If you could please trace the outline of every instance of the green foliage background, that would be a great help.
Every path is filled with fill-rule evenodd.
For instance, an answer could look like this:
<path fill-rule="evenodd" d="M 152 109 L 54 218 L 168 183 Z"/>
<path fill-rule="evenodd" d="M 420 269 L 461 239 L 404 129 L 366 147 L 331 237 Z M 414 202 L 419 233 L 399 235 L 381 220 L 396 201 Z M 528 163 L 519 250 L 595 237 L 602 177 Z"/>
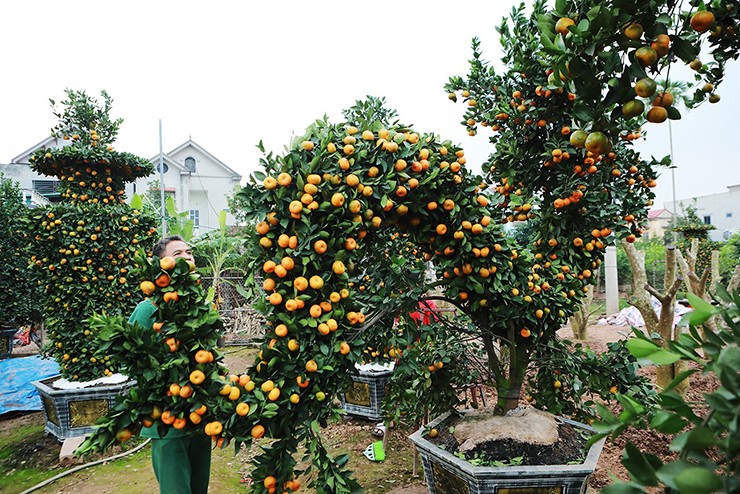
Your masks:
<path fill-rule="evenodd" d="M 29 247 L 28 233 L 24 228 L 22 220 L 28 213 L 28 208 L 24 205 L 21 191 L 17 183 L 0 174 L 0 240 L 0 300 L 0 325 L 8 324 L 16 327 L 31 322 L 39 322 L 44 298 L 43 292 L 36 277 L 28 267 Z"/>

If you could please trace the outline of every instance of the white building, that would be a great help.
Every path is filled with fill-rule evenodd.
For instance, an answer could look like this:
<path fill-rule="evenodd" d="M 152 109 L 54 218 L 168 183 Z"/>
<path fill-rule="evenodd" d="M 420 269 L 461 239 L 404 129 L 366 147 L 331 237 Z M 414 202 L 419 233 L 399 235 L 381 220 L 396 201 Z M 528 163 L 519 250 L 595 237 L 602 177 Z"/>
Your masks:
<path fill-rule="evenodd" d="M 672 201 L 664 203 L 665 208 L 681 216 L 686 207 L 695 207 L 697 215 L 705 224 L 712 224 L 716 228 L 708 232 L 711 240 L 718 241 L 725 240 L 734 233 L 740 231 L 740 184 L 727 186 L 727 192 L 720 193 L 686 199 L 678 200 L 676 206 Z"/>
<path fill-rule="evenodd" d="M 189 140 L 171 151 L 162 155 L 165 193 L 173 197 L 178 211 L 183 212 L 187 211 L 195 223 L 194 234 L 202 234 L 219 227 L 219 215 L 222 210 L 227 210 L 227 225 L 235 225 L 235 218 L 229 213 L 227 199 L 240 182 L 241 176 L 193 141 Z M 29 159 L 35 150 L 42 147 L 60 147 L 69 143 L 67 141 L 49 137 L 12 159 L 10 164 L 0 164 L 0 171 L 8 178 L 18 182 L 29 206 L 42 205 L 58 200 L 58 178 L 36 174 L 29 166 Z M 149 190 L 156 195 L 160 189 L 152 190 L 152 184 L 156 185 L 160 178 L 159 169 L 160 155 L 158 154 L 150 159 L 157 171 L 149 177 L 144 177 L 127 186 L 126 195 L 130 198 L 134 192 L 145 196 Z"/>

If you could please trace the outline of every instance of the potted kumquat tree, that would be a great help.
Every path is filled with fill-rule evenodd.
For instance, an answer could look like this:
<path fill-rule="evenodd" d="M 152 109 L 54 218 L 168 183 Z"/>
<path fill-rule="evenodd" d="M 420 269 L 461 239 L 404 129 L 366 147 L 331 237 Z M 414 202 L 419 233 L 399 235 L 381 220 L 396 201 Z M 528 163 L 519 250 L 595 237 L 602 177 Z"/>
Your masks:
<path fill-rule="evenodd" d="M 104 90 L 102 104 L 82 91 L 66 90 L 67 98 L 55 112 L 60 121 L 51 132 L 70 143 L 57 149 L 38 149 L 31 157 L 32 170 L 59 178 L 61 201 L 32 211 L 28 221 L 32 247 L 30 262 L 37 271 L 45 291 L 43 313 L 49 338 L 48 354 L 59 364 L 65 390 L 55 386 L 59 377 L 36 382 L 47 416 L 47 430 L 61 440 L 89 433 L 96 420 L 107 412 L 117 394 L 130 387 L 130 380 L 122 375 L 115 384 L 91 386 L 73 383 L 87 383 L 115 375 L 117 370 L 108 357 L 97 352 L 99 346 L 96 331 L 85 322 L 96 310 L 116 314 L 129 312 L 141 295 L 129 278 L 134 250 L 151 247 L 156 232 L 153 219 L 125 202 L 124 191 L 125 184 L 152 172 L 153 166 L 146 160 L 128 153 L 116 151 L 112 146 L 122 120 L 111 120 L 109 116 L 112 100 Z"/>
<path fill-rule="evenodd" d="M 452 77 L 446 88 L 452 101 L 462 98 L 467 110 L 463 120 L 471 135 L 490 130 L 494 148 L 482 178 L 467 172 L 464 151 L 450 142 L 380 119 L 352 120 L 341 126 L 317 120 L 284 156 L 265 155 L 264 174 L 255 174 L 258 187 L 244 192 L 263 215 L 257 227 L 258 258 L 254 268 L 264 277 L 265 300 L 261 308 L 269 323 L 263 354 L 251 378 L 282 383 L 288 390 L 309 379 L 299 403 L 280 410 L 268 431 L 279 445 L 265 452 L 253 475 L 280 479 L 292 476 L 290 454 L 304 438 L 314 453 L 317 485 L 331 485 L 330 492 L 350 492 L 353 483 L 323 451 L 311 425 L 322 425 L 336 413 L 326 401 L 355 363 L 367 360 L 367 343 L 372 337 L 378 302 L 361 292 L 356 277 L 374 270 L 362 260 L 386 231 L 402 231 L 434 267 L 437 281 L 423 289 L 436 288 L 471 322 L 458 328 L 461 335 L 473 334 L 483 347 L 483 374 L 496 390 L 494 407 L 500 415 L 518 407 L 528 378 L 533 406 L 557 413 L 587 417 L 595 412 L 595 395 L 606 399 L 630 388 L 649 390 L 634 374 L 636 365 L 622 346 L 600 362 L 583 355 L 580 374 L 565 374 L 570 364 L 554 334 L 576 309 L 603 257 L 605 247 L 622 238 L 632 242 L 642 233 L 661 162 L 642 159 L 633 147 L 643 125 L 681 116 L 666 95 L 656 95 L 651 81 L 675 62 L 691 64 L 700 83 L 718 85 L 725 62 L 737 52 L 737 41 L 717 29 L 708 36 L 713 62 L 697 62 L 708 29 L 735 23 L 739 12 L 725 1 L 711 11 L 700 1 L 693 10 L 674 9 L 671 2 L 656 2 L 649 8 L 629 2 L 558 1 L 551 11 L 539 0 L 527 16 L 520 7 L 499 30 L 507 70 L 499 75 L 483 60 L 477 39 L 468 77 Z M 486 474 L 476 480 L 455 467 L 436 467 L 425 458 L 429 487 L 455 484 L 472 490 L 524 485 L 511 480 L 522 472 L 509 473 L 503 485 Z M 517 222 L 531 226 L 530 244 L 520 246 L 507 236 L 502 225 Z M 582 487 L 596 461 L 592 454 L 587 465 L 573 468 L 582 477 L 569 487 Z M 280 434 L 281 423 L 305 424 L 305 433 Z M 612 364 L 620 372 L 588 376 L 589 371 Z M 706 92 L 697 91 L 694 103 L 718 100 Z M 434 449 L 420 443 L 431 429 L 425 428 L 413 438 L 422 449 Z M 418 364 L 428 378 L 437 375 L 425 361 Z M 546 485 L 541 477 L 532 481 L 539 486 L 563 486 L 562 479 Z M 338 328 L 325 335 L 319 328 L 331 321 Z M 383 302 L 392 306 L 391 289 Z"/>

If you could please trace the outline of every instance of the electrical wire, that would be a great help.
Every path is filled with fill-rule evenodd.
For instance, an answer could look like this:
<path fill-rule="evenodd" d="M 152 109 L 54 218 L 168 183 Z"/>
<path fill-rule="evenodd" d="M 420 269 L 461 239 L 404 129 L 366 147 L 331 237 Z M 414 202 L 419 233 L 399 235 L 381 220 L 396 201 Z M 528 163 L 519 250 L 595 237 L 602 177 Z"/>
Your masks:
<path fill-rule="evenodd" d="M 210 192 L 205 187 L 202 181 L 201 175 L 195 174 L 196 178 L 197 177 L 202 189 L 205 193 L 205 197 L 207 202 L 211 209 L 215 214 L 216 218 L 218 218 L 220 213 L 213 205 L 210 200 L 208 192 Z"/>
<path fill-rule="evenodd" d="M 122 458 L 137 452 L 147 445 L 152 440 L 149 437 L 145 442 L 133 449 L 111 457 L 105 458 L 81 465 L 78 466 L 64 472 L 46 480 L 24 491 L 20 494 L 28 494 L 48 485 L 70 474 L 92 466 Z"/>

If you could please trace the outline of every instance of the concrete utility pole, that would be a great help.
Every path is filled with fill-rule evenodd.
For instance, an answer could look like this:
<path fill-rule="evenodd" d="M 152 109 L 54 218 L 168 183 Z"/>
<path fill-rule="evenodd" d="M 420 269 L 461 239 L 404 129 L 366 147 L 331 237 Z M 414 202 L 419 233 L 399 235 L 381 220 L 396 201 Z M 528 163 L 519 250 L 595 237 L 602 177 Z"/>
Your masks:
<path fill-rule="evenodd" d="M 672 129 L 671 121 L 668 119 L 669 141 L 669 146 L 671 163 L 670 170 L 671 168 L 672 188 L 672 198 L 673 202 L 672 207 L 672 214 L 671 223 L 673 231 L 673 245 L 676 246 L 677 244 L 676 218 L 677 214 L 676 189 L 675 182 L 675 171 L 676 167 L 674 159 Z"/>
<path fill-rule="evenodd" d="M 605 278 L 606 300 L 606 309 L 607 315 L 615 314 L 619 312 L 618 274 L 617 267 L 617 263 L 616 246 L 607 246 L 605 256 Z"/>
<path fill-rule="evenodd" d="M 160 118 L 159 123 L 159 143 L 160 147 L 159 160 L 160 188 L 161 211 L 162 233 L 162 237 L 167 236 L 167 231 L 165 201 L 165 194 L 164 171 L 163 155 L 162 132 L 162 121 Z"/>

